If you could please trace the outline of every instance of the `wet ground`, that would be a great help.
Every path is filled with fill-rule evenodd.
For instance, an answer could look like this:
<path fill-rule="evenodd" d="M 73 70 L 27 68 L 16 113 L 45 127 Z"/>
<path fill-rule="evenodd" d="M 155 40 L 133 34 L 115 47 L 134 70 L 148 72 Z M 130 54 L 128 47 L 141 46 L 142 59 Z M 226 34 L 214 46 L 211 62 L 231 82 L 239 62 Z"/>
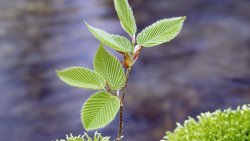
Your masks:
<path fill-rule="evenodd" d="M 196 116 L 201 112 L 240 105 L 250 103 L 250 1 L 246 0 L 201 0 L 175 1 L 151 0 L 145 1 L 140 0 L 132 2 L 139 28 L 140 30 L 152 22 L 162 18 L 184 15 L 188 17 L 181 35 L 171 43 L 158 47 L 143 50 L 130 79 L 127 98 L 125 121 L 125 136 L 127 141 L 156 141 L 160 139 L 166 130 L 172 130 L 175 126 L 175 122 L 181 122 L 189 116 Z M 83 103 L 94 91 L 87 91 L 70 87 L 59 81 L 55 74 L 55 70 L 71 66 L 83 66 L 92 68 L 92 59 L 99 43 L 94 39 L 83 24 L 83 20 L 87 20 L 91 24 L 116 34 L 123 33 L 117 20 L 110 1 L 90 0 L 0 0 L 0 90 L 1 94 L 0 103 L 0 140 L 11 141 L 46 141 L 64 137 L 66 133 L 80 134 L 84 132 L 80 120 L 79 112 Z M 117 118 L 111 125 L 99 132 L 116 137 L 117 123 Z"/>

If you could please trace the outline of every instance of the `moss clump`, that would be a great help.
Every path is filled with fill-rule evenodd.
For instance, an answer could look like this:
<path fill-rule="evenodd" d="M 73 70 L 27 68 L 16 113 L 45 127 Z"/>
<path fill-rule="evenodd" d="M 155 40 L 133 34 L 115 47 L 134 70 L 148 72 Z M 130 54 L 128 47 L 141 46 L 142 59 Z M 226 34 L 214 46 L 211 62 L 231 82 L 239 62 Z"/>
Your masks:
<path fill-rule="evenodd" d="M 223 111 L 219 110 L 216 111 L 212 113 L 208 112 L 207 113 L 203 113 L 197 117 L 197 120 L 190 118 L 184 122 L 184 125 L 177 124 L 177 128 L 175 129 L 173 133 L 169 132 L 167 132 L 167 134 L 162 141 L 250 141 L 250 105 L 245 105 L 241 107 L 239 107 L 235 110 L 229 109 Z"/>
<path fill-rule="evenodd" d="M 66 140 L 63 139 L 59 140 L 55 140 L 58 141 L 110 141 L 110 137 L 101 137 L 103 136 L 99 133 L 95 132 L 95 134 L 93 138 L 93 139 L 89 137 L 87 133 L 85 133 L 85 134 L 81 136 L 82 135 L 76 136 L 71 135 L 73 134 L 67 135 L 66 136 Z"/>

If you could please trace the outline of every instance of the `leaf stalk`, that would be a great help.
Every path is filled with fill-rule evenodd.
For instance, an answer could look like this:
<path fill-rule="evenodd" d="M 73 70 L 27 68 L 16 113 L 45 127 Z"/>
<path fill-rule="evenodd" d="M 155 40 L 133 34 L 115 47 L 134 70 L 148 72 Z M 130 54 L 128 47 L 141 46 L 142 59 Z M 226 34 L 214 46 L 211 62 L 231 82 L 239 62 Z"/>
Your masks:
<path fill-rule="evenodd" d="M 124 101 L 126 93 L 127 85 L 129 77 L 131 70 L 131 68 L 127 68 L 126 71 L 126 80 L 125 85 L 123 89 L 123 93 L 121 97 L 120 98 L 120 104 L 119 119 L 119 124 L 118 135 L 116 141 L 121 141 L 123 136 L 122 134 L 123 130 L 123 113 Z"/>

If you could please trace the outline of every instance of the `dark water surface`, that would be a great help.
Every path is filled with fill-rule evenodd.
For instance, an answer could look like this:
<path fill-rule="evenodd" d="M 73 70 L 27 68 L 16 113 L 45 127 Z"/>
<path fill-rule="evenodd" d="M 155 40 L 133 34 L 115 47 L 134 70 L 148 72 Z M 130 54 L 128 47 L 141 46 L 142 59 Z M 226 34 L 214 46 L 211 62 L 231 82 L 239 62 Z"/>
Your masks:
<path fill-rule="evenodd" d="M 163 135 L 166 130 L 172 130 L 175 126 L 175 122 L 183 122 L 189 115 L 194 116 L 202 112 L 250 103 L 250 2 L 246 0 L 190 0 L 184 1 L 178 0 L 174 1 L 156 0 L 137 0 L 132 2 L 139 28 L 140 30 L 153 21 L 166 17 L 186 15 L 188 19 L 180 36 L 172 42 L 158 47 L 143 50 L 130 79 L 126 104 L 125 125 L 125 140 L 132 141 L 158 141 Z M 92 68 L 92 59 L 99 44 L 87 30 L 83 23 L 85 19 L 92 25 L 102 28 L 112 33 L 123 33 L 117 20 L 110 1 L 92 0 L 0 0 L 0 90 L 1 94 L 0 103 L 0 141 L 49 141 L 64 137 L 66 133 L 80 134 L 84 132 L 79 115 L 83 102 L 94 92 L 70 87 L 59 81 L 55 74 L 55 70 L 71 66 L 83 66 Z M 100 131 L 105 135 L 116 136 L 117 118 L 111 125 Z"/>

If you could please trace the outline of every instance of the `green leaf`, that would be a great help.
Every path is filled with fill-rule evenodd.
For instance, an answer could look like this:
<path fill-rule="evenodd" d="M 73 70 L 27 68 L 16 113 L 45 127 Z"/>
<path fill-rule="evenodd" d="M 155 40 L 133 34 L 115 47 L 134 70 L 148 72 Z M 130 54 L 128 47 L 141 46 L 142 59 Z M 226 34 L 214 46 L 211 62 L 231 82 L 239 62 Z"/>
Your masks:
<path fill-rule="evenodd" d="M 104 92 L 99 92 L 90 97 L 84 105 L 82 111 L 81 116 L 83 124 L 86 130 L 92 130 L 102 128 L 109 124 L 115 117 L 118 111 L 120 106 L 120 102 L 119 98 L 108 93 Z"/>
<path fill-rule="evenodd" d="M 106 32 L 100 29 L 96 28 L 93 27 L 89 25 L 85 22 L 85 23 L 92 34 L 99 40 L 104 44 L 118 51 L 123 52 L 131 52 L 132 50 L 132 46 L 130 41 L 126 38 L 118 35 L 114 35 Z"/>
<path fill-rule="evenodd" d="M 112 55 L 106 51 L 102 44 L 101 44 L 96 54 L 94 62 L 94 68 L 96 72 L 103 76 L 104 79 L 107 80 L 107 81 L 109 85 L 112 90 L 118 90 L 123 88 L 125 84 L 126 79 L 125 78 L 124 70 L 122 66 L 116 57 Z"/>
<path fill-rule="evenodd" d="M 132 9 L 131 8 L 129 5 L 128 0 L 114 0 L 115 8 L 117 12 L 118 16 L 120 20 L 120 22 L 125 31 L 133 37 L 133 35 L 134 37 L 137 30 L 137 28 L 135 20 Z"/>
<path fill-rule="evenodd" d="M 90 89 L 95 89 L 99 90 L 104 88 L 105 86 L 105 82 L 104 78 L 95 72 L 85 68 L 81 67 L 71 67 L 73 68 L 68 68 L 61 71 L 57 71 L 57 74 L 60 79 L 66 83 L 71 86 Z"/>
<path fill-rule="evenodd" d="M 163 43 L 165 43 L 171 40 L 176 37 L 182 28 L 183 23 L 186 18 L 187 17 L 175 17 L 177 18 L 164 19 L 157 22 L 148 27 L 138 34 L 137 41 L 138 44 L 143 47 L 150 47 L 162 44 Z"/>

